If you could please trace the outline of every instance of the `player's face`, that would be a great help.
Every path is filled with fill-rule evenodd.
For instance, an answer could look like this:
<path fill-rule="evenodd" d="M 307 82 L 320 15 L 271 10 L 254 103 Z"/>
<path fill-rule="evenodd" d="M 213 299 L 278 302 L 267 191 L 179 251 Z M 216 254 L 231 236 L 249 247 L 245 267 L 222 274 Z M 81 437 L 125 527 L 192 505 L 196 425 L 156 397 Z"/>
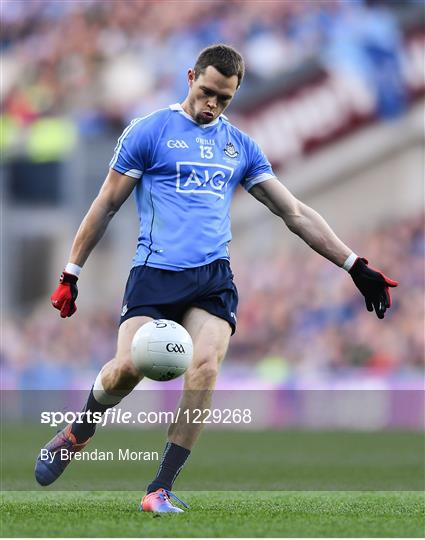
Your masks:
<path fill-rule="evenodd" d="M 186 99 L 182 105 L 184 110 L 199 124 L 208 124 L 217 118 L 227 107 L 230 103 L 238 87 L 238 79 L 236 75 L 229 77 L 222 75 L 217 69 L 212 66 L 208 66 L 199 76 L 195 81 L 195 72 L 190 68 L 188 75 L 189 92 Z"/>

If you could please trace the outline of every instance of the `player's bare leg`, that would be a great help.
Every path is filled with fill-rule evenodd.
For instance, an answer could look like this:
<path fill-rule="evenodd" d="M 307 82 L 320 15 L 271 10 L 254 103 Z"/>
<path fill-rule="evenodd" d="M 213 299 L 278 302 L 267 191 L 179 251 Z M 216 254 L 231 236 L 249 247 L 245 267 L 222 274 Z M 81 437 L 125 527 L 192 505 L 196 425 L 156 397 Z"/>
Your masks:
<path fill-rule="evenodd" d="M 123 397 L 129 394 L 140 381 L 143 378 L 135 367 L 131 359 L 131 345 L 134 335 L 141 326 L 153 319 L 151 317 L 139 316 L 128 319 L 121 324 L 118 335 L 117 350 L 115 357 L 104 366 L 101 371 L 101 382 L 105 393 L 113 395 L 117 393 Z"/>
<path fill-rule="evenodd" d="M 125 396 L 129 394 L 143 377 L 139 373 L 132 363 L 130 354 L 132 339 L 138 328 L 152 319 L 148 317 L 134 317 L 123 322 L 119 329 L 116 356 L 104 366 L 97 377 L 84 409 L 85 412 L 102 414 L 108 409 L 118 404 Z M 48 454 L 40 452 L 36 462 L 35 475 L 38 482 L 42 485 L 48 485 L 52 483 L 60 476 L 71 461 L 74 454 L 86 446 L 95 432 L 96 425 L 87 414 L 81 421 L 68 426 L 49 441 L 42 450 L 47 450 Z M 66 448 L 69 459 L 61 459 L 61 448 Z M 50 456 L 44 460 L 45 455 Z"/>
<path fill-rule="evenodd" d="M 200 434 L 203 427 L 202 423 L 187 422 L 187 419 L 191 420 L 192 416 L 189 412 L 195 409 L 206 409 L 210 407 L 213 392 L 221 364 L 227 351 L 231 334 L 231 328 L 228 322 L 211 314 L 199 308 L 193 308 L 188 311 L 182 323 L 189 332 L 192 338 L 194 346 L 194 355 L 192 363 L 185 374 L 184 391 L 179 405 L 181 412 L 188 410 L 188 415 L 180 414 L 177 423 L 170 425 L 168 433 L 169 441 L 191 450 Z"/>
<path fill-rule="evenodd" d="M 141 509 L 145 511 L 174 512 L 180 511 L 171 504 L 170 495 L 174 496 L 170 491 L 174 481 L 184 464 L 203 427 L 202 423 L 194 423 L 190 421 L 193 409 L 202 409 L 209 408 L 220 366 L 226 354 L 231 334 L 231 327 L 226 321 L 198 308 L 191 308 L 184 318 L 183 324 L 191 335 L 194 346 L 194 355 L 192 363 L 185 374 L 184 391 L 179 405 L 180 413 L 178 420 L 169 427 L 168 440 L 157 476 L 148 487 L 148 493 L 142 500 Z M 189 423 L 187 416 L 183 411 L 188 411 Z"/>

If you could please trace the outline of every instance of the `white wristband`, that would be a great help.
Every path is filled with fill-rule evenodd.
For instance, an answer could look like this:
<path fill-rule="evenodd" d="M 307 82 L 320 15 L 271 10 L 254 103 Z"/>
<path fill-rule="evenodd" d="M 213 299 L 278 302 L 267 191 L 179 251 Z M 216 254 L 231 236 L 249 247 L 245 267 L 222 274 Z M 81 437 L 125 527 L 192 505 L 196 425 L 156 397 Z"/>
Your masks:
<path fill-rule="evenodd" d="M 79 277 L 80 273 L 81 273 L 82 267 L 73 263 L 68 262 L 65 267 L 64 271 L 67 273 L 69 273 Z"/>
<path fill-rule="evenodd" d="M 358 257 L 353 251 L 347 258 L 342 267 L 343 269 L 347 271 L 347 272 L 351 270 L 351 269 Z"/>

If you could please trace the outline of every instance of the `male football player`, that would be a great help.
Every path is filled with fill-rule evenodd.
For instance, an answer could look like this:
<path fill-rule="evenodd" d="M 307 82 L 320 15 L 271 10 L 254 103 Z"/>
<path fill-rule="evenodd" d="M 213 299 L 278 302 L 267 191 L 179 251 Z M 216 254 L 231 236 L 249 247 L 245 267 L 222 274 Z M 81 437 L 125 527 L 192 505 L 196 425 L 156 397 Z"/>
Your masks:
<path fill-rule="evenodd" d="M 76 311 L 77 281 L 84 263 L 102 236 L 110 221 L 134 189 L 141 228 L 137 248 L 125 291 L 115 357 L 105 364 L 95 380 L 84 410 L 101 413 L 118 404 L 143 378 L 132 363 L 130 349 L 133 336 L 140 326 L 153 319 L 163 318 L 178 321 L 189 331 L 194 343 L 194 359 L 186 373 L 180 406 L 182 410 L 203 409 L 209 406 L 219 369 L 227 350 L 230 338 L 235 331 L 238 296 L 229 262 L 228 245 L 231 239 L 229 209 L 234 192 L 239 184 L 284 221 L 287 227 L 321 255 L 350 273 L 356 285 L 365 298 L 367 309 L 382 318 L 391 304 L 389 288 L 398 284 L 370 267 L 366 259 L 359 257 L 339 239 L 319 214 L 295 198 L 276 177 L 266 157 L 252 139 L 231 124 L 223 114 L 241 84 L 244 72 L 243 59 L 237 51 L 227 45 L 214 45 L 201 52 L 193 69 L 188 70 L 188 94 L 184 101 L 132 121 L 119 138 L 105 181 L 79 228 L 60 282 L 50 300 L 63 318 L 69 317 Z M 168 439 L 157 475 L 148 487 L 140 508 L 148 512 L 182 512 L 172 502 L 172 485 L 188 457 L 201 431 L 202 424 L 188 423 L 182 418 L 168 430 Z M 95 432 L 95 424 L 87 420 L 69 425 L 45 445 L 51 454 L 56 451 L 54 459 L 44 460 L 38 455 L 35 472 L 37 482 L 48 486 L 58 478 L 71 460 L 60 460 L 60 448 L 67 448 L 69 456 L 85 447 Z"/>

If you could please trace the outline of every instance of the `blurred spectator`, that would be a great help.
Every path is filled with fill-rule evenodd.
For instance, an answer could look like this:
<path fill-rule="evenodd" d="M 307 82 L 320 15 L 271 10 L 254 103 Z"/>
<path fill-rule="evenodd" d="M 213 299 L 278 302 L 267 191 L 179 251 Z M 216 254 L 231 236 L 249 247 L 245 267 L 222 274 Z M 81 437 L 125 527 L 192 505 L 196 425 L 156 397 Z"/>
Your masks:
<path fill-rule="evenodd" d="M 402 62 L 402 36 L 395 17 L 388 8 L 379 4 L 372 0 L 363 4 L 362 0 L 351 0 L 345 9 L 324 18 L 323 32 L 327 34 L 327 43 L 324 49 L 324 59 L 329 69 L 345 72 L 348 77 L 354 77 L 362 81 L 371 91 L 376 103 L 376 111 L 379 117 L 386 118 L 396 117 L 405 111 L 407 104 L 407 96 L 401 68 Z M 371 9 L 364 9 L 369 2 Z"/>

